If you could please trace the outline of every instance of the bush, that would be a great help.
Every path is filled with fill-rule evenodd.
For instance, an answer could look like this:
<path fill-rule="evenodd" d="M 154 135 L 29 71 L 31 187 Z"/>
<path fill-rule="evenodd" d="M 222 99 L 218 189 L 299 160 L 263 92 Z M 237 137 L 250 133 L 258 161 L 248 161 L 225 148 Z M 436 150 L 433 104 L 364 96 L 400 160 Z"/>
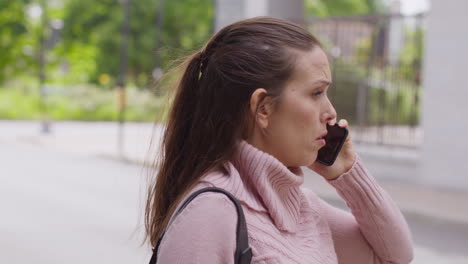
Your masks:
<path fill-rule="evenodd" d="M 39 89 L 29 89 L 7 88 L 0 89 L 0 119 L 38 120 L 44 116 L 43 113 L 47 113 L 48 117 L 54 120 L 106 121 L 118 121 L 119 113 L 116 102 L 117 98 L 114 90 L 106 90 L 94 86 L 86 85 L 84 86 L 65 87 L 55 86 L 47 88 L 47 100 L 44 104 L 40 96 Z M 165 120 L 165 110 L 168 106 L 166 97 L 156 97 L 151 92 L 139 90 L 136 88 L 129 88 L 127 91 L 127 107 L 125 113 L 125 121 L 146 122 L 158 121 L 160 122 Z"/>
<path fill-rule="evenodd" d="M 0 119 L 39 119 L 41 111 L 41 103 L 39 95 L 26 95 L 23 91 L 19 90 L 9 89 L 0 89 Z"/>

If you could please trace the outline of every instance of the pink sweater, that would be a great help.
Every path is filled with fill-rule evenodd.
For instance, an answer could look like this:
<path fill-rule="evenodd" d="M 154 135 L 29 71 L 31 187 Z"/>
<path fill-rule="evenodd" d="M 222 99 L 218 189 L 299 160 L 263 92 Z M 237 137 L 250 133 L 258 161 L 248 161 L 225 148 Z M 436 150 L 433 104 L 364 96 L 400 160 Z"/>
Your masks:
<path fill-rule="evenodd" d="M 308 189 L 301 188 L 304 178 L 301 168 L 288 168 L 272 156 L 255 148 L 243 140 L 232 160 L 223 166 L 206 174 L 193 191 L 210 186 L 220 187 L 232 193 L 241 202 L 246 218 L 250 244 L 253 254 L 252 263 L 260 264 L 299 263 L 315 264 L 338 263 L 360 264 L 371 263 L 409 263 L 413 257 L 413 252 L 410 231 L 400 211 L 388 195 L 363 166 L 361 159 L 357 159 L 351 170 L 330 182 L 351 209 L 352 214 L 336 208 L 325 202 Z M 159 248 L 158 263 L 171 264 L 186 263 L 232 263 L 235 249 L 237 215 L 233 204 L 225 195 L 217 193 L 203 193 L 191 202 L 171 224 Z"/>

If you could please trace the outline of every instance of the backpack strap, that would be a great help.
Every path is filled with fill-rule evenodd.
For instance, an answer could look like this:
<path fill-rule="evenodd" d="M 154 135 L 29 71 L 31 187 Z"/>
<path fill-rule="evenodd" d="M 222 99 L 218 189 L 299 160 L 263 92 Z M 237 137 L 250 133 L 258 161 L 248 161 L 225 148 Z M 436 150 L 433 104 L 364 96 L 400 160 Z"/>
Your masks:
<path fill-rule="evenodd" d="M 171 222 L 175 219 L 190 202 L 197 196 L 202 193 L 209 192 L 213 192 L 222 193 L 226 195 L 235 205 L 238 216 L 236 231 L 236 250 L 234 256 L 234 263 L 239 264 L 251 264 L 252 253 L 251 249 L 248 243 L 248 235 L 246 223 L 245 218 L 242 207 L 237 199 L 230 193 L 223 189 L 215 187 L 208 187 L 197 191 L 190 195 L 182 204 L 174 215 Z M 153 254 L 150 261 L 150 264 L 156 264 L 157 256 L 157 252 L 163 237 L 166 232 L 169 224 L 161 233 L 157 243 L 153 250 Z"/>

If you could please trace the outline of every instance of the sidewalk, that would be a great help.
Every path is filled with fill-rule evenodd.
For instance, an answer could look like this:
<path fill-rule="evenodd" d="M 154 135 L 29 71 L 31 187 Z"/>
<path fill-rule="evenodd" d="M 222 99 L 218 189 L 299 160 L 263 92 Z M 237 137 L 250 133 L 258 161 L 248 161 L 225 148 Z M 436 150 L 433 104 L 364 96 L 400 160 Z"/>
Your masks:
<path fill-rule="evenodd" d="M 39 122 L 21 121 L 0 121 L 0 143 L 31 144 L 61 152 L 94 157 L 101 157 L 128 161 L 137 164 L 142 164 L 156 156 L 155 146 L 149 148 L 152 135 L 155 142 L 159 140 L 162 130 L 161 126 L 147 123 L 126 123 L 123 132 L 123 146 L 120 153 L 118 147 L 118 124 L 109 122 L 63 122 L 53 123 L 49 135 L 41 135 Z M 468 204 L 468 193 L 445 190 L 413 183 L 410 177 L 417 177 L 419 162 L 419 154 L 417 150 L 392 148 L 380 146 L 362 145 L 356 145 L 356 149 L 368 168 L 377 179 L 381 185 L 393 198 L 405 214 L 410 214 L 431 218 L 436 220 L 449 221 L 468 225 L 468 210 L 461 210 L 460 205 Z M 339 204 L 343 203 L 332 187 L 312 171 L 305 169 L 306 177 L 305 186 L 311 188 L 321 197 L 331 202 Z"/>

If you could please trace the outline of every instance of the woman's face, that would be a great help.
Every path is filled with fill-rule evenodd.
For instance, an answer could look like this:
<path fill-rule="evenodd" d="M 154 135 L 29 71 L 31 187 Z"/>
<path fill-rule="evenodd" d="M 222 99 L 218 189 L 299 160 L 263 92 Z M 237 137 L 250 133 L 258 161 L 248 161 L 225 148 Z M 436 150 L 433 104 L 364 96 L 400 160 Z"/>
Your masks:
<path fill-rule="evenodd" d="M 324 140 L 319 140 L 327 132 L 326 123 L 336 120 L 336 112 L 329 100 L 327 96 L 327 91 L 331 81 L 331 75 L 327 57 L 320 47 L 307 52 L 300 52 L 296 64 L 293 75 L 284 88 L 279 102 L 271 113 L 268 118 L 268 125 L 263 139 L 265 150 L 274 156 L 288 167 L 305 166 L 311 165 L 316 159 L 319 149 L 324 146 Z"/>

